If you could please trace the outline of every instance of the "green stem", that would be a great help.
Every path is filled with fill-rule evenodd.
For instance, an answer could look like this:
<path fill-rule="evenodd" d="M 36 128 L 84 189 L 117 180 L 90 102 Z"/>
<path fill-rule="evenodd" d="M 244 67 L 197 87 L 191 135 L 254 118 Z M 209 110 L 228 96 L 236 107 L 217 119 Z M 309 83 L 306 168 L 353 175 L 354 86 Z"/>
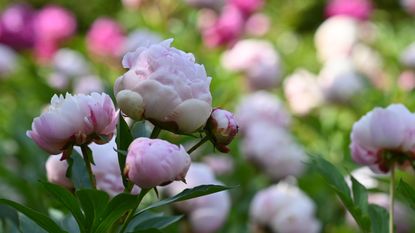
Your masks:
<path fill-rule="evenodd" d="M 93 189 L 96 189 L 96 184 L 95 177 L 92 171 L 91 161 L 89 159 L 89 149 L 87 145 L 82 145 L 81 148 L 82 153 L 85 164 L 90 181 L 91 185 Z"/>
<path fill-rule="evenodd" d="M 389 188 L 390 188 L 389 192 L 390 196 L 389 202 L 389 233 L 393 233 L 394 231 L 394 201 L 395 177 L 395 166 L 393 165 L 391 166 L 390 177 L 390 184 Z"/>
<path fill-rule="evenodd" d="M 143 198 L 151 189 L 141 189 L 141 190 L 138 196 L 137 195 L 137 200 L 135 204 L 135 205 L 132 210 L 130 210 L 126 217 L 121 230 L 120 233 L 126 232 L 125 231 L 129 223 L 132 219 L 136 210 L 141 202 Z"/>
<path fill-rule="evenodd" d="M 154 128 L 151 134 L 150 138 L 152 139 L 157 138 L 160 132 L 161 132 L 161 128 L 157 126 L 154 126 Z"/>
<path fill-rule="evenodd" d="M 190 154 L 194 151 L 199 147 L 205 143 L 207 141 L 208 141 L 209 138 L 206 136 L 205 137 L 201 139 L 198 143 L 188 150 L 187 153 Z"/>

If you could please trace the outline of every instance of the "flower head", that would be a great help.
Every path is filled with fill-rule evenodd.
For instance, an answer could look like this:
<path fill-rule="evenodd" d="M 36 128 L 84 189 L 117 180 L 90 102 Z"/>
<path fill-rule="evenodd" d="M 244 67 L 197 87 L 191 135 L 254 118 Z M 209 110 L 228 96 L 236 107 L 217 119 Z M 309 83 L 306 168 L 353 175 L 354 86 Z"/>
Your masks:
<path fill-rule="evenodd" d="M 218 149 L 218 150 L 222 152 L 226 152 L 229 150 L 226 146 L 231 143 L 231 142 L 236 135 L 238 131 L 238 126 L 236 120 L 231 112 L 217 108 L 213 110 L 208 122 L 206 129 L 208 133 L 212 138 L 214 144 Z"/>

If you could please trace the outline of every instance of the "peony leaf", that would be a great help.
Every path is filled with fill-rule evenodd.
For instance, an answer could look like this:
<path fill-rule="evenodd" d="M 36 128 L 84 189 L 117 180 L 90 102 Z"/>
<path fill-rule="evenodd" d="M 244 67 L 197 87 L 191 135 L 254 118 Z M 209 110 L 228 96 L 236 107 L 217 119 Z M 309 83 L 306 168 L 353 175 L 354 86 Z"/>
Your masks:
<path fill-rule="evenodd" d="M 127 124 L 122 116 L 121 111 L 119 114 L 119 122 L 117 126 L 117 132 L 116 141 L 118 152 L 118 158 L 121 176 L 122 176 L 124 187 L 127 187 L 126 188 L 131 186 L 126 178 L 123 173 L 125 167 L 126 155 L 127 154 L 121 153 L 118 151 L 127 151 L 129 146 L 133 140 L 130 130 Z"/>
<path fill-rule="evenodd" d="M 411 208 L 415 210 L 415 189 L 414 189 L 408 184 L 402 180 L 401 179 L 397 187 L 397 191 L 403 196 L 411 207 Z"/>
<path fill-rule="evenodd" d="M 83 210 L 85 214 L 85 219 L 87 232 L 91 232 L 90 231 L 94 224 L 98 224 L 99 219 L 103 212 L 109 201 L 109 198 L 108 194 L 102 191 L 90 189 L 83 189 L 76 192 L 76 196 L 77 196 Z"/>
<path fill-rule="evenodd" d="M 389 231 L 389 223 L 388 218 L 389 220 L 389 215 L 388 211 L 384 208 L 377 205 L 371 204 L 368 206 L 368 210 L 371 221 L 371 225 L 372 233 L 388 233 Z"/>
<path fill-rule="evenodd" d="M 67 159 L 68 167 L 67 171 L 66 176 L 71 179 L 72 183 L 73 183 L 76 190 L 87 188 L 92 188 L 92 186 L 86 168 L 85 163 L 81 155 L 75 150 L 73 150 L 71 156 Z"/>
<path fill-rule="evenodd" d="M 137 215 L 136 214 L 129 224 L 127 228 L 126 232 L 135 232 L 141 230 L 145 230 L 154 228 L 157 229 L 162 229 L 178 221 L 183 217 L 182 215 L 174 216 L 164 216 L 163 213 L 154 213 L 150 211 L 146 211 Z M 128 230 L 132 228 L 134 231 Z"/>

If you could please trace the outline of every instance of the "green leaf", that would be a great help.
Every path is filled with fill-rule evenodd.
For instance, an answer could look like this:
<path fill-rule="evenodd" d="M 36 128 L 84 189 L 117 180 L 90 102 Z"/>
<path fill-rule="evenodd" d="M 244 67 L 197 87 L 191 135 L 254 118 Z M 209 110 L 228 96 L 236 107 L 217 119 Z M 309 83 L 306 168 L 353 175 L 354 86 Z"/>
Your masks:
<path fill-rule="evenodd" d="M 389 214 L 387 210 L 386 209 L 374 204 L 370 204 L 368 208 L 369 215 L 371 220 L 371 227 L 372 233 L 388 233 L 389 229 L 389 223 L 388 218 L 389 220 Z"/>
<path fill-rule="evenodd" d="M 0 199 L 0 204 L 8 205 L 9 206 L 15 209 L 23 214 L 32 220 L 45 230 L 50 233 L 63 233 L 66 231 L 64 231 L 52 220 L 47 216 L 43 214 L 32 209 L 26 207 L 18 203 L 8 200 L 4 199 Z"/>
<path fill-rule="evenodd" d="M 159 207 L 173 203 L 202 196 L 207 195 L 218 192 L 234 188 L 235 187 L 229 187 L 218 185 L 201 185 L 190 189 L 186 189 L 180 193 L 172 197 L 162 200 L 151 205 L 139 211 L 139 213 L 143 213 L 143 212 L 154 208 Z"/>
<path fill-rule="evenodd" d="M 119 152 L 120 151 L 127 151 L 129 146 L 133 140 L 133 138 L 129 128 L 127 124 L 122 116 L 121 111 L 119 114 L 119 122 L 117 126 L 117 131 L 116 142 L 118 151 L 118 159 L 120 170 L 121 175 L 123 180 L 124 187 L 128 187 L 130 186 L 128 181 L 124 175 L 123 173 L 125 166 L 126 156 L 127 155 Z"/>
<path fill-rule="evenodd" d="M 0 219 L 9 219 L 17 226 L 19 226 L 19 218 L 18 214 L 16 210 L 6 205 L 0 205 Z"/>
<path fill-rule="evenodd" d="M 105 232 L 109 229 L 111 229 L 113 224 L 117 222 L 123 215 L 134 208 L 137 201 L 137 197 L 138 196 L 126 193 L 121 193 L 113 198 L 108 205 L 107 205 L 100 218 L 100 221 L 96 224 L 94 224 L 92 232 L 100 233 Z"/>
<path fill-rule="evenodd" d="M 162 233 L 164 232 L 160 230 L 155 228 L 150 228 L 152 229 L 139 230 L 131 232 L 129 233 Z"/>
<path fill-rule="evenodd" d="M 76 192 L 76 196 L 77 196 L 83 210 L 85 214 L 85 222 L 86 222 L 85 226 L 88 232 L 89 232 L 93 225 L 98 223 L 100 217 L 103 213 L 109 201 L 109 195 L 105 192 L 97 190 L 89 189 L 84 189 Z"/>
<path fill-rule="evenodd" d="M 353 197 L 355 205 L 360 207 L 364 214 L 367 214 L 368 212 L 368 194 L 366 188 L 360 183 L 352 176 L 351 177 L 352 185 Z"/>
<path fill-rule="evenodd" d="M 414 189 L 408 184 L 402 180 L 401 179 L 397 187 L 397 191 L 403 196 L 411 207 L 411 208 L 415 210 L 415 189 Z"/>
<path fill-rule="evenodd" d="M 57 185 L 45 182 L 42 182 L 43 185 L 47 190 L 50 193 L 64 206 L 71 212 L 77 222 L 81 232 L 85 232 L 85 217 L 82 212 L 79 203 L 73 194 L 68 191 L 64 188 Z"/>
<path fill-rule="evenodd" d="M 68 164 L 67 177 L 70 178 L 76 190 L 83 189 L 87 189 L 92 188 L 85 164 L 84 160 L 83 159 L 79 153 L 74 150 L 73 151 L 71 155 L 67 160 Z"/>
<path fill-rule="evenodd" d="M 150 229 L 154 228 L 157 229 L 162 229 L 178 221 L 183 217 L 182 215 L 174 216 L 164 216 L 163 213 L 155 213 L 148 211 L 147 210 L 146 212 L 136 215 L 130 223 L 129 226 L 133 226 L 131 227 L 135 230 L 134 231 Z M 127 227 L 127 232 L 129 232 L 128 229 Z"/>

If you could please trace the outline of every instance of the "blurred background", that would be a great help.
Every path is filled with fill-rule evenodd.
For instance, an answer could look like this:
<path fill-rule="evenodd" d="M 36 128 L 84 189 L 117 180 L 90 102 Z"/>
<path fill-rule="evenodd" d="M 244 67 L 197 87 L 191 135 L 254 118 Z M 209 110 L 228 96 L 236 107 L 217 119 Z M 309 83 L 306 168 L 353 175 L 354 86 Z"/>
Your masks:
<path fill-rule="evenodd" d="M 54 0 L 12 1 L 0 0 L 0 196 L 17 201 L 44 212 L 58 212 L 64 216 L 65 210 L 46 194 L 38 180 L 46 180 L 45 160 L 49 157 L 25 135 L 34 117 L 38 116 L 47 105 L 54 94 L 104 92 L 113 96 L 113 82 L 126 71 L 121 67 L 121 59 L 126 52 L 171 38 L 175 39 L 172 46 L 195 55 L 197 63 L 203 64 L 212 80 L 211 85 L 214 106 L 234 111 L 240 123 L 240 135 L 232 144 L 228 155 L 217 155 L 212 146 L 206 145 L 192 155 L 193 161 L 207 164 L 216 175 L 216 179 L 228 185 L 240 185 L 230 192 L 230 204 L 223 224 L 212 232 L 277 232 L 271 223 L 257 221 L 253 216 L 252 200 L 259 191 L 282 182 L 298 187 L 313 203 L 313 215 L 319 226 L 318 232 L 359 232 L 347 216 L 343 207 L 323 179 L 307 162 L 310 154 L 323 156 L 346 174 L 359 167 L 351 161 L 349 148 L 351 127 L 360 117 L 377 106 L 384 107 L 392 103 L 404 103 L 411 111 L 415 110 L 415 19 L 415 0 L 392 1 L 384 0 L 134 0 L 80 1 Z M 361 177 L 376 182 L 366 185 L 374 193 L 387 191 L 387 179 L 366 171 Z M 195 143 L 192 138 L 163 132 L 162 137 L 189 147 Z M 165 232 L 203 232 L 188 227 L 186 218 Z M 397 174 L 415 186 L 415 180 L 412 169 Z M 415 232 L 412 221 L 404 221 L 401 232 Z M 403 218 L 414 219 L 415 215 L 405 208 Z M 285 231 L 281 229 L 277 233 L 299 233 L 308 231 Z"/>

